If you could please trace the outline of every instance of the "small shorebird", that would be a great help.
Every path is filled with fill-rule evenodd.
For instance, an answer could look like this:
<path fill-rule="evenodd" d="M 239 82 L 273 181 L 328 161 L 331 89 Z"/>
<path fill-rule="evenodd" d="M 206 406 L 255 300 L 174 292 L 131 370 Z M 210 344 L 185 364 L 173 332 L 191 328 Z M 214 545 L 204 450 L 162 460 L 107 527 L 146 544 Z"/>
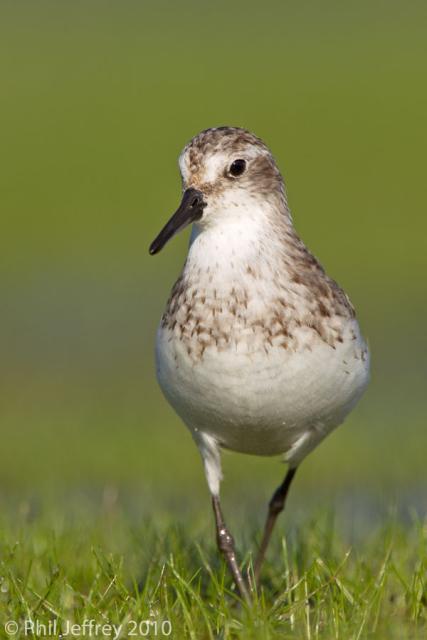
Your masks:
<path fill-rule="evenodd" d="M 369 378 L 369 352 L 360 331 L 352 304 L 343 290 L 326 273 L 298 236 L 293 226 L 282 177 L 267 146 L 253 134 L 241 128 L 219 127 L 203 131 L 189 142 L 181 154 L 179 161 L 183 184 L 181 205 L 150 246 L 150 254 L 156 254 L 174 234 L 193 222 L 188 255 L 181 274 L 173 287 L 157 333 L 156 355 L 158 380 L 167 399 L 189 429 L 201 453 L 215 517 L 218 547 L 224 556 L 241 596 L 249 600 L 249 590 L 237 562 L 233 539 L 225 524 L 220 505 L 221 449 L 266 456 L 282 455 L 289 466 L 284 480 L 272 496 L 254 571 L 257 583 L 266 550 L 277 516 L 283 509 L 288 490 L 299 464 L 329 432 L 341 423 L 362 395 Z"/>

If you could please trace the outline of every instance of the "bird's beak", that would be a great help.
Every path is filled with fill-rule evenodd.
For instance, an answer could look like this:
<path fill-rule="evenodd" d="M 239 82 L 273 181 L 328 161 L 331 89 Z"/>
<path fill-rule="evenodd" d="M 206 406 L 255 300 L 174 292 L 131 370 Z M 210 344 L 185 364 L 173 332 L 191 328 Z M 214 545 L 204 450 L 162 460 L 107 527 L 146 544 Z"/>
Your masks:
<path fill-rule="evenodd" d="M 150 255 L 157 254 L 173 236 L 191 223 L 201 218 L 206 204 L 203 199 L 203 194 L 199 191 L 193 188 L 188 188 L 184 192 L 180 206 L 160 232 L 150 246 L 149 251 Z"/>

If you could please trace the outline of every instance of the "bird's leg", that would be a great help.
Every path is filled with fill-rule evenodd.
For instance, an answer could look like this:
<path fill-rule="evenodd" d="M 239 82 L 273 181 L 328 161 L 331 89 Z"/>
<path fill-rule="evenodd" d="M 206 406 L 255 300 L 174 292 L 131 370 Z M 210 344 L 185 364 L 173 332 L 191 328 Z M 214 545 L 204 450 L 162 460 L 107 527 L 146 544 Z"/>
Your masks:
<path fill-rule="evenodd" d="M 296 467 L 289 469 L 281 485 L 275 491 L 269 503 L 268 513 L 265 524 L 263 536 L 256 560 L 254 572 L 255 580 L 256 584 L 259 584 L 260 573 L 262 564 L 264 560 L 267 547 L 277 518 L 279 514 L 284 508 L 286 499 L 291 483 L 296 472 Z"/>
<path fill-rule="evenodd" d="M 222 477 L 221 466 L 220 451 L 218 443 L 213 437 L 195 428 L 192 433 L 200 451 L 204 465 L 205 473 L 209 489 L 212 499 L 212 504 L 215 518 L 217 538 L 217 542 L 219 550 L 224 557 L 235 582 L 240 595 L 246 602 L 250 602 L 249 592 L 240 570 L 237 562 L 233 539 L 225 524 L 220 504 L 219 495 L 220 482 Z"/>
<path fill-rule="evenodd" d="M 237 562 L 233 538 L 225 524 L 221 508 L 219 498 L 217 495 L 212 495 L 212 504 L 215 517 L 218 549 L 223 554 L 241 597 L 248 603 L 251 601 L 247 587 Z"/>

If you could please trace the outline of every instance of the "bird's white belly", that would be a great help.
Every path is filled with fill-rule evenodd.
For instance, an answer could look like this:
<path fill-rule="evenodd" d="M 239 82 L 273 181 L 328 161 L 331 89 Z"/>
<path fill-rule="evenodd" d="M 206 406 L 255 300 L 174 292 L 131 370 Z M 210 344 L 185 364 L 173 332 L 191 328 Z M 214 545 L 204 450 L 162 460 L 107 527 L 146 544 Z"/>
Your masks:
<path fill-rule="evenodd" d="M 266 455 L 285 454 L 289 460 L 300 461 L 324 436 L 341 422 L 360 397 L 368 381 L 369 357 L 355 321 L 345 334 L 344 341 L 334 348 L 318 338 L 311 347 L 300 350 L 286 350 L 280 347 L 254 348 L 244 341 L 221 351 L 213 346 L 207 348 L 201 357 L 196 359 L 189 354 L 187 346 L 168 328 L 159 328 L 156 353 L 158 378 L 161 388 L 172 406 L 190 429 L 210 435 L 223 447 L 239 452 Z"/>

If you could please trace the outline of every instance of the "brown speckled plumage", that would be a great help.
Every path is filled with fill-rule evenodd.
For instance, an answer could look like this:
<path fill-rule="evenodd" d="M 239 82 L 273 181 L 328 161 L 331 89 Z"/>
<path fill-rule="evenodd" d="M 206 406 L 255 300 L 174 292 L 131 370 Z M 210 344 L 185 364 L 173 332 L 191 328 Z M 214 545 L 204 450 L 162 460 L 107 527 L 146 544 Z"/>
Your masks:
<path fill-rule="evenodd" d="M 209 266 L 204 274 L 198 273 L 200 286 L 193 283 L 195 273 L 190 274 L 186 266 L 173 288 L 162 319 L 162 327 L 170 329 L 183 342 L 194 360 L 202 358 L 208 346 L 222 350 L 231 348 L 254 334 L 260 337 L 267 350 L 278 347 L 291 350 L 311 348 L 313 341 L 322 340 L 333 348 L 342 340 L 342 319 L 354 317 L 354 310 L 347 296 L 334 280 L 328 277 L 320 264 L 299 238 L 292 225 L 282 177 L 273 158 L 265 144 L 249 131 L 228 127 L 204 130 L 186 146 L 181 156 L 181 162 L 187 173 L 183 187 L 196 187 L 209 198 L 221 196 L 233 180 L 237 188 L 257 199 L 264 199 L 270 203 L 269 222 L 281 246 L 279 260 L 273 260 L 269 275 L 275 284 L 276 295 L 265 300 L 264 314 L 253 312 L 251 306 L 255 294 L 259 297 L 256 286 L 249 288 L 242 285 L 239 269 L 235 271 L 235 283 L 231 279 L 229 290 L 218 295 L 213 284 L 215 265 Z M 258 152 L 251 160 L 247 174 L 237 181 L 225 171 L 213 182 L 207 182 L 204 175 L 204 161 L 215 153 L 245 158 L 254 147 Z M 261 277 L 256 263 L 247 263 L 244 268 L 247 276 L 255 281 Z M 263 260 L 267 267 L 269 247 L 263 247 L 260 238 L 260 251 L 264 253 Z"/>
<path fill-rule="evenodd" d="M 322 267 L 295 235 L 294 251 L 298 258 L 298 269 L 291 266 L 292 262 L 286 254 L 283 258 L 283 269 L 277 283 L 279 295 L 267 302 L 263 316 L 251 313 L 251 298 L 247 289 L 231 284 L 228 292 L 218 296 L 214 288 L 200 289 L 189 284 L 184 273 L 175 283 L 162 318 L 162 327 L 170 329 L 187 346 L 193 358 L 202 358 L 206 348 L 212 346 L 220 350 L 237 345 L 240 340 L 247 340 L 250 334 L 257 334 L 265 344 L 266 350 L 277 347 L 293 350 L 300 348 L 310 349 L 313 341 L 322 340 L 335 349 L 336 342 L 342 341 L 342 319 L 355 317 L 354 309 L 344 291 L 325 274 Z M 257 280 L 256 269 L 248 264 L 245 271 L 252 279 Z M 306 330 L 303 340 L 297 340 L 302 328 Z"/>

